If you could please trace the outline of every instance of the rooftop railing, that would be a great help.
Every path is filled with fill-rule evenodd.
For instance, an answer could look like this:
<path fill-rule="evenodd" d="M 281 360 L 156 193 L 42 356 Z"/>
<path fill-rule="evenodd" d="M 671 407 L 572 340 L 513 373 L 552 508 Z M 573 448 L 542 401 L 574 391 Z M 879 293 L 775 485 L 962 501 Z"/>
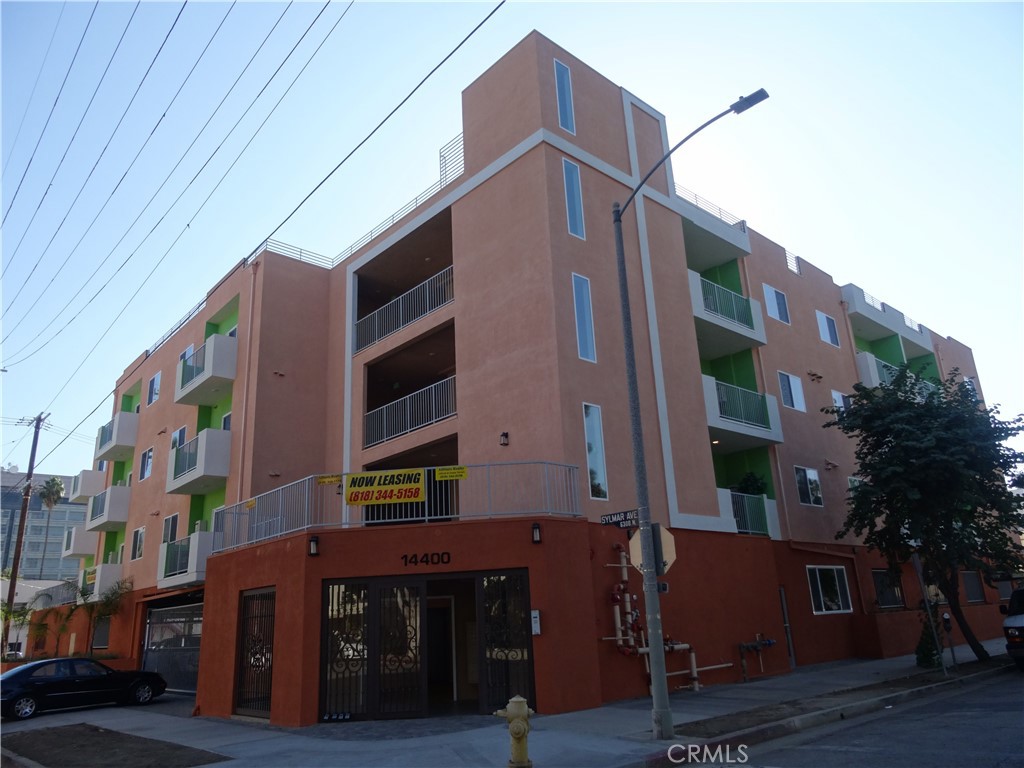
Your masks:
<path fill-rule="evenodd" d="M 677 196 L 688 201 L 700 209 L 705 211 L 715 216 L 721 220 L 732 226 L 743 225 L 743 220 L 693 192 L 677 184 L 675 190 Z"/>

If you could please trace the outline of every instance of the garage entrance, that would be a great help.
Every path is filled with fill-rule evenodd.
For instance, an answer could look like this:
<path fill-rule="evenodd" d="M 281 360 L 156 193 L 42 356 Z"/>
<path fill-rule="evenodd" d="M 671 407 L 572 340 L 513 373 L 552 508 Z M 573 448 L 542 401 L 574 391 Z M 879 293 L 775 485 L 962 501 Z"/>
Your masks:
<path fill-rule="evenodd" d="M 533 702 L 532 644 L 527 574 L 525 570 L 456 575 L 443 574 L 329 581 L 324 587 L 320 721 L 417 717 L 464 712 L 492 712 L 518 693 Z"/>

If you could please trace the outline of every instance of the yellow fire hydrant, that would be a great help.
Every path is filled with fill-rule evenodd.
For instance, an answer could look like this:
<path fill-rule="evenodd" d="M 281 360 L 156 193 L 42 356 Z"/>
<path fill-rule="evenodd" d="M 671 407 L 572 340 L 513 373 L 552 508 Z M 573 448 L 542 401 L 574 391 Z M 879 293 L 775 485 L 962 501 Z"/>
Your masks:
<path fill-rule="evenodd" d="M 528 756 L 528 734 L 530 729 L 529 718 L 535 712 L 527 706 L 527 700 L 517 694 L 511 698 L 505 708 L 494 712 L 495 716 L 503 717 L 508 721 L 511 746 L 511 754 L 508 764 L 509 768 L 532 768 L 532 762 Z"/>

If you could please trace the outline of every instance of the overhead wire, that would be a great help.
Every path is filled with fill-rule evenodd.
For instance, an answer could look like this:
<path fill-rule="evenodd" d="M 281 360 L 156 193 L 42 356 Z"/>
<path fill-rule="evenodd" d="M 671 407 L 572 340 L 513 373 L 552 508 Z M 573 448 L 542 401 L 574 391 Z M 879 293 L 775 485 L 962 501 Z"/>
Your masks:
<path fill-rule="evenodd" d="M 0 220 L 0 228 L 5 224 L 8 215 L 12 209 L 25 178 L 36 156 L 37 151 L 55 110 L 82 46 L 94 17 L 100 1 L 96 0 L 88 21 L 76 48 L 75 53 L 65 75 L 43 127 L 13 195 L 10 204 Z M 0 279 L 5 274 L 13 260 L 12 258 L 0 273 Z"/>
<path fill-rule="evenodd" d="M 100 163 L 105 153 L 134 103 L 168 40 L 176 27 L 189 1 L 185 0 L 178 12 L 171 26 L 168 30 L 139 83 L 127 105 L 123 111 L 118 121 L 93 165 L 82 184 L 71 204 L 71 209 L 75 205 Z M 23 289 L 28 280 L 34 272 L 42 258 L 42 253 L 39 259 L 33 267 L 22 286 Z M 56 231 L 51 239 L 51 244 L 56 235 Z M 8 266 L 13 260 L 13 258 L 8 262 Z M 66 221 L 67 215 L 64 216 Z"/>
<path fill-rule="evenodd" d="M 26 108 L 22 116 L 7 154 L 3 161 L 3 170 L 5 171 L 10 167 L 9 162 L 20 137 L 25 120 L 31 109 L 40 79 L 54 42 L 58 28 L 67 6 L 67 0 L 63 1 L 59 14 L 38 71 L 29 97 L 26 103 Z"/>
<path fill-rule="evenodd" d="M 14 259 L 37 216 L 72 146 L 108 72 L 141 3 L 141 0 L 137 0 L 135 7 L 116 45 L 80 119 L 34 211 L 11 254 L 10 259 Z M 74 199 L 47 245 L 43 250 L 21 285 L 0 316 L 5 317 L 23 291 L 65 222 L 78 197 Z"/>
<path fill-rule="evenodd" d="M 56 314 L 30 339 L 11 355 L 16 358 L 57 321 L 80 295 L 125 239 L 159 194 L 213 120 L 277 28 L 294 2 L 289 2 L 225 94 L 187 148 L 150 198 L 108 253 L 100 262 L 87 279 L 83 281 L 73 295 L 63 303 Z M 73 323 L 110 283 L 112 279 L 128 261 L 126 260 L 69 320 L 66 324 L 29 355 L 6 364 L 15 365 L 27 359 L 42 349 Z M 185 187 L 130 255 L 129 259 L 133 256 L 196 180 L 198 172 Z M 65 263 L 75 253 L 102 213 L 101 209 L 65 259 Z M 211 161 L 240 122 L 241 117 L 225 136 L 200 168 L 200 172 Z M 249 111 L 280 69 L 280 65 L 250 104 L 243 116 Z M 3 338 L 5 343 L 13 329 Z"/>

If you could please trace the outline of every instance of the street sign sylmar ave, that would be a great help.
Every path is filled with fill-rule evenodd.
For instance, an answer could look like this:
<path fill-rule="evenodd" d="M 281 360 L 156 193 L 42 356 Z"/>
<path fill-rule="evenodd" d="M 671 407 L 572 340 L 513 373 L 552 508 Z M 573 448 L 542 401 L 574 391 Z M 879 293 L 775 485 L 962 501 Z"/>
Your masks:
<path fill-rule="evenodd" d="M 671 533 L 659 524 L 652 523 L 652 532 L 655 546 L 656 574 L 661 575 L 667 572 L 676 559 L 676 552 L 674 539 Z M 639 570 L 641 569 L 642 559 L 641 538 L 636 531 L 631 537 L 629 543 L 629 555 L 631 564 Z"/>
<path fill-rule="evenodd" d="M 606 514 L 601 516 L 600 521 L 602 525 L 616 525 L 621 528 L 633 528 L 639 526 L 638 514 L 638 510 L 633 509 L 625 511 Z"/>
<path fill-rule="evenodd" d="M 425 497 L 424 476 L 426 471 L 422 468 L 410 469 L 375 471 L 352 473 L 345 476 L 345 499 L 347 504 L 352 505 L 381 504 L 424 501 Z"/>

